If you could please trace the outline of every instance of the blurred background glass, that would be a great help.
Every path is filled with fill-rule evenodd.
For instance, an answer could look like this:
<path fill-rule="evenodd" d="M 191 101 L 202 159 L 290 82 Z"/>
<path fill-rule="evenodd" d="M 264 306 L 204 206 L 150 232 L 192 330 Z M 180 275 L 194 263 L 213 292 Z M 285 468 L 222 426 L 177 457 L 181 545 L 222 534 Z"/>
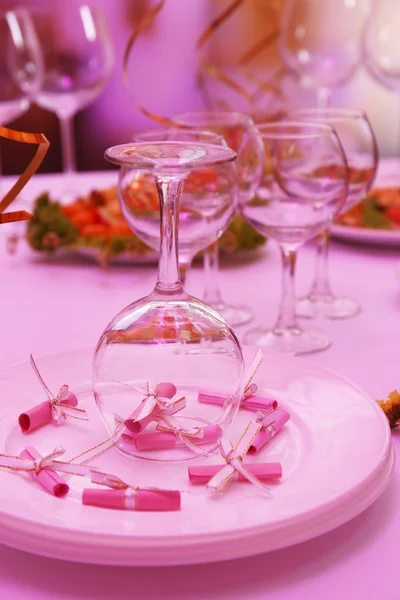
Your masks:
<path fill-rule="evenodd" d="M 169 0 L 151 27 L 141 35 L 129 65 L 129 74 L 137 97 L 141 103 L 158 114 L 166 115 L 184 111 L 211 108 L 235 110 L 249 112 L 246 100 L 229 87 L 209 78 L 203 86 L 199 80 L 196 41 L 209 24 L 228 4 L 228 0 L 197 0 L 193 2 Z M 113 168 L 103 160 L 103 148 L 132 138 L 133 133 L 150 128 L 151 123 L 133 104 L 126 91 L 121 76 L 122 57 L 129 35 L 152 4 L 152 0 L 96 0 L 95 5 L 102 8 L 115 52 L 115 66 L 102 94 L 77 114 L 74 120 L 78 171 Z M 236 76 L 239 83 L 245 80 L 241 58 L 251 48 L 271 33 L 288 5 L 288 0 L 247 0 L 223 25 L 205 49 L 208 58 L 227 74 Z M 366 111 L 376 134 L 381 156 L 392 156 L 398 154 L 400 129 L 400 105 L 397 95 L 377 81 L 362 65 L 344 84 L 332 90 L 331 105 L 360 108 Z M 315 106 L 316 89 L 303 87 L 288 71 L 281 56 L 279 36 L 275 36 L 264 50 L 249 63 L 253 76 L 275 85 L 277 93 L 269 87 L 254 105 L 266 107 L 261 120 L 284 109 Z M 41 168 L 41 172 L 62 170 L 58 119 L 55 115 L 33 104 L 26 114 L 12 124 L 18 129 L 44 132 L 52 142 L 52 147 Z M 6 5 L 11 8 L 28 5 L 31 11 L 50 6 L 59 12 L 61 21 L 68 23 L 71 11 L 78 9 L 83 0 L 46 0 L 9 0 Z M 18 174 L 26 163 L 30 148 L 22 148 L 4 155 L 4 172 Z M 390 23 L 396 32 L 400 26 L 398 11 L 393 9 Z M 349 12 L 354 12 L 360 1 L 348 0 Z M 320 0 L 319 6 L 324 7 L 328 2 Z M 369 0 L 359 5 L 368 8 Z M 270 8 L 275 11 L 276 17 L 272 18 Z M 222 43 L 233 38 L 235 43 Z M 205 97 L 205 87 L 208 94 L 208 104 Z"/>

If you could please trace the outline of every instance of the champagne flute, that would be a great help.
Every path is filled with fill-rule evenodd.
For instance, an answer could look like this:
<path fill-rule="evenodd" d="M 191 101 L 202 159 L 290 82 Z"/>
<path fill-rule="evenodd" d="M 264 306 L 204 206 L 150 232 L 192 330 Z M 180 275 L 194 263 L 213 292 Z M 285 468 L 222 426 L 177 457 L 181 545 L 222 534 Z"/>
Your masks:
<path fill-rule="evenodd" d="M 364 199 L 371 187 L 375 177 L 378 163 L 378 148 L 372 127 L 366 114 L 362 110 L 339 108 L 317 109 L 310 108 L 292 111 L 288 117 L 304 121 L 324 123 L 333 127 L 339 137 L 346 156 L 349 169 L 349 179 L 348 194 L 341 212 L 346 212 Z M 297 314 L 302 317 L 309 318 L 326 318 L 331 319 L 354 317 L 361 310 L 358 301 L 345 297 L 336 297 L 331 290 L 328 267 L 328 254 L 330 235 L 330 223 L 325 230 L 317 238 L 317 253 L 316 274 L 310 293 L 297 301 Z"/>
<path fill-rule="evenodd" d="M 333 128 L 327 125 L 296 121 L 283 121 L 278 123 L 259 125 L 258 129 L 263 140 L 266 158 L 262 183 L 255 198 L 243 203 L 242 210 L 249 223 L 263 235 L 267 235 L 277 241 L 280 247 L 283 265 L 283 284 L 281 305 L 277 322 L 272 329 L 256 328 L 245 335 L 245 343 L 255 344 L 285 353 L 300 354 L 324 349 L 330 345 L 330 339 L 326 334 L 301 329 L 296 319 L 295 306 L 294 281 L 297 251 L 305 242 L 322 232 L 342 207 L 347 193 L 348 170 L 345 156 L 339 139 Z"/>
<path fill-rule="evenodd" d="M 35 24 L 38 31 L 44 59 L 44 79 L 42 87 L 35 100 L 41 107 L 55 112 L 60 122 L 62 147 L 63 169 L 69 180 L 76 171 L 75 147 L 73 125 L 73 119 L 76 113 L 91 103 L 102 91 L 112 70 L 113 62 L 113 48 L 102 13 L 99 8 L 91 8 L 85 4 L 76 9 L 68 5 L 57 6 L 57 11 L 53 10 L 36 16 Z"/>
<path fill-rule="evenodd" d="M 249 116 L 243 113 L 216 111 L 200 111 L 173 115 L 171 119 L 173 123 L 180 127 L 188 129 L 196 129 L 201 128 L 215 132 L 223 136 L 228 146 L 237 153 L 238 193 L 243 200 L 252 198 L 261 180 L 263 155 L 263 145 L 253 121 Z M 223 299 L 219 284 L 219 253 L 217 244 L 212 244 L 204 253 L 205 288 L 204 295 L 204 300 L 218 310 L 232 327 L 242 325 L 251 321 L 254 316 L 248 307 L 228 304 Z M 236 205 L 237 199 L 232 197 L 232 205 Z"/>
<path fill-rule="evenodd" d="M 283 10 L 280 27 L 281 33 L 279 40 L 281 56 L 286 65 L 292 72 L 303 87 L 315 89 L 317 93 L 317 100 L 320 107 L 328 107 L 333 87 L 344 85 L 353 77 L 359 66 L 360 60 L 360 48 L 363 22 L 365 17 L 363 0 L 303 0 L 286 0 Z"/>

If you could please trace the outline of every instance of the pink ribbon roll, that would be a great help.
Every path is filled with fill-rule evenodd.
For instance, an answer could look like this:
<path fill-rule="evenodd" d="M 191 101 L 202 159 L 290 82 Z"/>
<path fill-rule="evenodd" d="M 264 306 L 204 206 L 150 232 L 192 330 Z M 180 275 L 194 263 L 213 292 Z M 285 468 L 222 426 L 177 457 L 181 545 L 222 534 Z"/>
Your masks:
<path fill-rule="evenodd" d="M 248 449 L 249 454 L 255 454 L 269 442 L 282 428 L 290 418 L 289 413 L 283 409 L 275 409 L 277 410 L 272 410 L 266 413 L 261 412 L 257 414 L 257 421 L 262 425 L 262 429 L 259 432 L 250 446 L 249 451 Z"/>
<path fill-rule="evenodd" d="M 76 396 L 69 389 L 68 385 L 63 385 L 56 396 L 54 396 L 44 381 L 40 373 L 31 354 L 30 362 L 33 369 L 49 400 L 44 402 L 21 414 L 18 419 L 19 425 L 23 433 L 27 433 L 32 431 L 52 422 L 57 425 L 69 417 L 79 420 L 88 421 L 85 410 L 77 408 L 78 400 Z"/>
<path fill-rule="evenodd" d="M 27 447 L 20 453 L 20 457 L 29 460 L 35 461 L 35 470 L 29 471 L 30 476 L 34 479 L 48 492 L 54 496 L 61 498 L 66 496 L 69 491 L 69 487 L 55 471 L 46 468 L 46 462 L 52 463 L 55 458 L 64 453 L 63 449 L 57 449 L 52 453 L 44 458 L 34 447 Z"/>
<path fill-rule="evenodd" d="M 124 489 L 105 490 L 90 488 L 84 488 L 82 495 L 82 502 L 84 505 L 121 510 L 150 511 L 158 511 L 163 512 L 180 510 L 181 502 L 180 492 L 171 490 L 136 488 L 128 487 Z"/>
<path fill-rule="evenodd" d="M 254 476 L 261 481 L 279 479 L 282 475 L 282 467 L 280 463 L 251 463 L 249 464 L 244 464 L 245 468 Z M 188 467 L 188 471 L 189 479 L 192 484 L 206 484 L 225 467 L 222 465 L 208 465 L 206 466 L 194 466 Z M 241 481 L 248 481 L 247 477 L 236 471 L 231 478 Z"/>
<path fill-rule="evenodd" d="M 125 421 L 125 426 L 128 431 L 135 436 L 139 434 L 150 422 L 155 420 L 162 415 L 171 415 L 183 409 L 186 405 L 186 401 L 185 396 L 172 401 L 177 391 L 175 385 L 171 383 L 165 382 L 157 385 L 153 392 L 150 389 L 149 384 L 147 384 L 147 393 L 141 403 Z"/>
<path fill-rule="evenodd" d="M 190 429 L 181 428 L 177 420 L 170 418 L 160 420 L 157 426 L 158 432 L 140 434 L 135 438 L 136 448 L 141 451 L 165 449 L 186 445 L 190 450 L 197 450 L 192 446 L 204 445 L 218 441 L 222 434 L 222 429 L 217 425 L 213 426 L 197 427 Z M 202 454 L 205 452 L 201 449 L 198 453 Z"/>
<path fill-rule="evenodd" d="M 274 399 L 269 398 L 256 395 L 257 385 L 252 382 L 253 378 L 263 359 L 261 350 L 258 350 L 245 374 L 244 379 L 247 381 L 243 389 L 240 402 L 240 407 L 249 410 L 268 410 L 272 408 L 275 409 L 278 407 L 278 402 Z M 223 395 L 205 392 L 198 393 L 198 400 L 200 403 L 211 404 L 226 407 L 233 401 L 233 399 Z"/>
<path fill-rule="evenodd" d="M 45 425 L 54 422 L 53 413 L 54 415 L 53 409 L 55 402 L 60 408 L 65 407 L 66 409 L 71 408 L 75 408 L 78 404 L 77 396 L 69 391 L 65 398 L 59 399 L 60 400 L 54 402 L 50 401 L 45 401 L 25 412 L 19 415 L 18 422 L 23 433 L 28 433 Z"/>

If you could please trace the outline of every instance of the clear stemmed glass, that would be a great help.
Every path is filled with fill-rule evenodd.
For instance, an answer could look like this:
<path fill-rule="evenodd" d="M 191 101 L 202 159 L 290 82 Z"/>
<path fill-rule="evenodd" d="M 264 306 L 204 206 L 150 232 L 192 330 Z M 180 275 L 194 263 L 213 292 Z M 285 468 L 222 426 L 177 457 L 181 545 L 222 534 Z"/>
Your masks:
<path fill-rule="evenodd" d="M 244 202 L 252 198 L 261 180 L 263 155 L 263 145 L 253 121 L 249 116 L 242 113 L 214 111 L 203 111 L 172 115 L 171 121 L 179 127 L 210 130 L 223 136 L 228 146 L 237 153 L 238 192 L 241 201 Z M 215 307 L 232 327 L 245 324 L 252 320 L 253 315 L 248 307 L 226 304 L 222 296 L 219 284 L 219 253 L 217 244 L 212 244 L 204 253 L 205 286 L 204 299 L 207 303 Z M 237 201 L 232 195 L 231 201 L 234 205 Z"/>
<path fill-rule="evenodd" d="M 400 91 L 400 58 L 398 38 L 399 37 L 400 15 L 400 3 L 396 0 L 374 0 L 364 28 L 362 46 L 364 62 L 371 75 L 380 83 L 388 89 L 395 91 Z"/>
<path fill-rule="evenodd" d="M 280 27 L 281 34 L 279 40 L 281 55 L 287 67 L 291 70 L 302 86 L 316 90 L 319 107 L 328 107 L 332 89 L 348 82 L 355 73 L 360 63 L 360 47 L 362 28 L 365 16 L 363 0 L 291 0 L 287 0 L 284 5 Z"/>
<path fill-rule="evenodd" d="M 0 11 L 0 125 L 6 125 L 26 112 L 34 99 L 42 83 L 43 63 L 36 32 L 29 14 L 24 8 L 6 11 Z M 10 225 L 7 230 L 8 246 L 9 253 L 14 253 L 25 228 L 25 222 L 17 222 Z M 18 208 L 22 209 L 27 208 L 24 201 L 20 197 L 18 201 Z M 0 198 L 3 194 L 3 186 L 1 180 L 1 154 L 0 156 Z"/>
<path fill-rule="evenodd" d="M 76 171 L 75 151 L 73 129 L 73 119 L 76 113 L 89 104 L 101 93 L 111 72 L 113 64 L 113 48 L 103 16 L 99 8 L 91 8 L 85 4 L 75 9 L 68 5 L 49 12 L 37 13 L 35 21 L 44 58 L 44 81 L 36 100 L 40 106 L 56 113 L 60 122 L 64 173 L 70 176 Z"/>
<path fill-rule="evenodd" d="M 267 330 L 258 327 L 245 335 L 246 343 L 256 344 L 290 354 L 300 354 L 325 349 L 331 342 L 325 334 L 302 330 L 296 321 L 295 306 L 294 280 L 297 250 L 306 241 L 322 232 L 342 207 L 347 193 L 348 170 L 344 153 L 339 139 L 333 128 L 327 125 L 289 121 L 283 121 L 278 123 L 261 125 L 258 128 L 264 143 L 266 159 L 262 183 L 255 198 L 243 204 L 242 210 L 249 223 L 259 232 L 276 240 L 280 246 L 283 264 L 283 288 L 279 316 L 274 328 Z"/>
<path fill-rule="evenodd" d="M 180 204 L 179 221 L 179 251 L 178 255 L 182 285 L 185 286 L 187 273 L 196 254 L 220 237 L 227 227 L 233 215 L 235 208 L 221 187 L 222 193 L 220 199 L 216 195 L 218 188 L 218 169 L 207 169 L 201 168 L 192 170 L 185 183 Z M 146 187 L 138 188 L 138 173 L 125 167 L 120 170 L 119 191 L 122 196 L 122 205 L 125 216 L 136 235 L 155 250 L 159 250 L 159 202 L 156 185 L 152 176 L 147 175 L 147 181 L 142 180 Z M 227 146 L 222 136 L 213 132 L 198 130 L 169 129 L 142 132 L 135 135 L 132 141 L 177 141 L 200 142 Z M 203 201 L 207 196 L 207 206 Z"/>
<path fill-rule="evenodd" d="M 39 44 L 32 21 L 27 11 L 23 9 L 0 12 L 0 124 L 4 125 L 17 118 L 25 112 L 36 95 L 42 82 L 43 66 Z"/>
<path fill-rule="evenodd" d="M 371 187 L 376 174 L 378 159 L 378 150 L 374 132 L 366 114 L 362 110 L 338 108 L 322 109 L 312 108 L 293 111 L 289 114 L 289 118 L 327 124 L 333 127 L 338 135 L 345 153 L 349 170 L 349 179 L 348 194 L 341 211 L 346 212 L 364 199 Z M 328 267 L 328 253 L 330 237 L 330 225 L 317 238 L 317 260 L 315 277 L 310 292 L 306 297 L 298 299 L 296 310 L 298 316 L 309 318 L 348 318 L 356 315 L 361 310 L 358 302 L 352 299 L 344 297 L 336 297 L 331 290 Z"/>
<path fill-rule="evenodd" d="M 232 421 L 239 406 L 243 373 L 243 359 L 240 347 L 235 335 L 220 315 L 205 303 L 186 294 L 181 285 L 178 261 L 178 225 L 179 205 L 185 182 L 193 169 L 218 169 L 228 195 L 237 184 L 236 171 L 234 165 L 235 153 L 227 147 L 196 142 L 132 142 L 108 149 L 105 157 L 112 162 L 136 170 L 139 174 L 152 173 L 155 179 L 160 201 L 160 217 L 158 221 L 160 244 L 160 256 L 157 282 L 154 291 L 146 297 L 136 301 L 120 312 L 106 328 L 98 343 L 94 358 L 93 382 L 95 398 L 109 433 L 113 435 L 118 448 L 126 454 L 145 457 L 136 449 L 136 445 L 116 435 L 118 424 L 124 421 L 152 390 L 153 392 L 161 382 L 170 382 L 177 387 L 177 397 L 186 396 L 186 406 L 176 417 L 190 419 L 191 426 L 202 426 L 205 420 L 210 423 Z M 212 390 L 229 399 L 225 408 L 205 406 L 197 401 L 198 392 L 205 389 Z M 173 453 L 176 460 L 188 459 L 187 451 L 176 448 Z M 157 460 L 171 460 L 161 452 L 161 456 L 153 453 L 150 458 Z M 209 204 L 214 202 L 210 193 Z"/>

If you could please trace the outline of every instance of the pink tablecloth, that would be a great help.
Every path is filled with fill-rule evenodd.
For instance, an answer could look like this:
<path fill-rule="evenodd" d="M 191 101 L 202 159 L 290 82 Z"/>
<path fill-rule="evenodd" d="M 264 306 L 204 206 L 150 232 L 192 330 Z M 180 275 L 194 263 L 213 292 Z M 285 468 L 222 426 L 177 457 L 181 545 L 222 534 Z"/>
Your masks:
<path fill-rule="evenodd" d="M 101 599 L 154 598 L 173 599 L 182 598 L 311 599 L 333 599 L 394 600 L 400 598 L 400 585 L 397 579 L 398 552 L 397 533 L 400 529 L 400 476 L 398 468 L 389 488 L 374 506 L 345 526 L 309 542 L 270 554 L 224 563 L 197 566 L 149 569 L 113 568 L 65 563 L 30 555 L 0 546 L 0 598 L 17 600 Z M 0 352 L 0 368 L 27 359 L 30 352 L 37 356 L 94 345 L 107 322 L 126 304 L 150 291 L 155 283 L 155 267 L 115 266 L 108 273 L 86 260 L 63 260 L 53 264 L 35 256 L 22 244 L 13 258 L 5 253 L 5 225 L 0 232 L 0 267 L 3 281 L 2 308 L 2 342 Z M 327 350 L 310 358 L 348 377 L 378 399 L 399 385 L 400 305 L 400 250 L 345 245 L 332 243 L 331 275 L 335 290 L 361 300 L 363 312 L 354 319 L 327 323 L 309 324 L 329 331 L 334 344 Z M 280 287 L 279 253 L 271 242 L 262 256 L 256 262 L 223 265 L 221 280 L 224 296 L 236 302 L 250 305 L 254 311 L 256 323 L 272 324 L 276 316 Z M 308 246 L 300 253 L 298 287 L 300 292 L 308 289 L 313 270 L 313 246 Z M 32 181 L 25 195 L 29 197 L 46 188 L 58 189 L 60 178 L 55 176 L 41 176 Z M 80 175 L 77 181 L 83 189 L 114 180 L 115 173 Z M 188 279 L 188 290 L 197 295 L 202 293 L 202 271 L 196 266 Z"/>

